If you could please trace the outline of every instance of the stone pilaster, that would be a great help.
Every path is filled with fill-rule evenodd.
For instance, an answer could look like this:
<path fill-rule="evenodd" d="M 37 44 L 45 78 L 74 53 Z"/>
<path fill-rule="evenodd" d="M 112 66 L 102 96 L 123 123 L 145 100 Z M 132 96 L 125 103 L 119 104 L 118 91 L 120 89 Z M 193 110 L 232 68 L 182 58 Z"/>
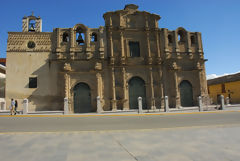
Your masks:
<path fill-rule="evenodd" d="M 148 64 L 152 64 L 152 58 L 151 53 L 150 44 L 149 35 L 150 35 L 149 31 L 146 31 L 146 40 L 147 50 L 148 60 Z"/>
<path fill-rule="evenodd" d="M 116 99 L 116 95 L 115 80 L 115 75 L 114 66 L 111 70 L 113 71 L 111 71 L 112 77 L 112 100 L 111 101 L 112 111 L 116 111 L 117 109 Z"/>
<path fill-rule="evenodd" d="M 191 47 L 191 42 L 190 33 L 188 32 L 186 32 L 187 44 L 187 52 L 190 52 L 188 53 L 192 52 Z"/>
<path fill-rule="evenodd" d="M 125 67 L 122 67 L 122 73 L 123 77 L 122 75 L 123 79 L 123 101 L 122 99 L 123 103 L 123 110 L 129 110 L 129 107 L 127 95 L 128 94 L 127 87 L 126 75 L 126 71 Z"/>
<path fill-rule="evenodd" d="M 163 30 L 164 42 L 164 51 L 167 52 L 169 51 L 168 46 L 168 42 L 169 44 L 168 39 L 168 29 L 164 28 Z"/>
<path fill-rule="evenodd" d="M 71 48 L 75 47 L 75 42 L 76 44 L 75 35 L 76 37 L 75 33 L 76 34 L 74 30 L 72 29 L 74 28 L 71 28 L 70 33 L 71 33 L 70 40 Z"/>
<path fill-rule="evenodd" d="M 104 43 L 103 36 L 104 32 L 103 34 L 104 30 L 104 27 L 100 26 L 102 27 L 99 27 L 99 54 L 101 59 L 104 59 Z"/>
<path fill-rule="evenodd" d="M 160 104 L 161 107 L 159 108 L 163 108 L 164 106 L 164 94 L 163 79 L 163 69 L 159 66 L 158 70 L 159 74 L 159 77 L 160 81 L 159 79 L 160 85 L 160 91 L 161 97 L 160 95 L 161 106 Z"/>
<path fill-rule="evenodd" d="M 172 72 L 174 72 L 174 76 L 175 86 L 175 92 L 176 96 L 175 94 L 175 99 L 176 103 L 175 101 L 176 108 L 180 108 L 181 105 L 180 100 L 180 96 L 178 84 L 178 73 L 176 69 Z"/>
<path fill-rule="evenodd" d="M 149 67 L 150 79 L 150 85 L 151 89 L 150 87 L 151 91 L 151 109 L 154 110 L 156 109 L 155 102 L 154 88 L 153 79 L 152 67 Z"/>
<path fill-rule="evenodd" d="M 197 32 L 196 36 L 197 34 L 197 44 L 198 52 L 202 52 L 202 44 L 201 33 Z"/>
<path fill-rule="evenodd" d="M 113 31 L 109 31 L 109 44 L 110 58 L 110 64 L 113 65 L 114 63 L 114 59 L 113 46 L 112 32 Z"/>
<path fill-rule="evenodd" d="M 69 98 L 69 74 L 67 73 L 64 74 L 65 86 L 65 98 Z"/>
<path fill-rule="evenodd" d="M 102 100 L 102 77 L 100 73 L 98 73 L 96 74 L 97 82 L 97 91 L 98 97 L 99 95 Z"/>
<path fill-rule="evenodd" d="M 126 64 L 125 60 L 126 61 L 125 59 L 127 58 L 125 58 L 124 45 L 123 32 L 124 31 L 120 31 L 120 43 L 121 57 L 121 62 L 122 64 Z"/>
<path fill-rule="evenodd" d="M 156 35 L 156 39 L 157 53 L 157 63 L 160 64 L 161 64 L 161 59 L 160 46 L 159 39 L 159 35 L 158 28 L 155 34 Z"/>
<path fill-rule="evenodd" d="M 60 31 L 58 27 L 56 30 L 57 38 L 57 48 L 60 48 L 61 39 L 60 35 Z"/>
<path fill-rule="evenodd" d="M 175 51 L 176 53 L 179 52 L 178 38 L 178 33 L 176 31 L 172 31 L 174 32 L 174 39 Z"/>

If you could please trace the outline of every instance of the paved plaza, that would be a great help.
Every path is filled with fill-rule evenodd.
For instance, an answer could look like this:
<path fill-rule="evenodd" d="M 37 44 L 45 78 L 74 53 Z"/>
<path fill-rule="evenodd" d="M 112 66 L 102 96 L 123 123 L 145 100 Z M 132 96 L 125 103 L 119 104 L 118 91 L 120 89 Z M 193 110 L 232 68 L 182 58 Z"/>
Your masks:
<path fill-rule="evenodd" d="M 103 116 L 81 117 L 4 117 L 0 117 L 0 143 L 1 141 L 0 152 L 1 160 L 18 161 L 89 161 L 97 160 L 102 161 L 165 161 L 209 161 L 238 161 L 240 157 L 240 134 L 240 112 L 234 112 L 209 113 L 189 114 L 163 115 L 135 116 Z"/>

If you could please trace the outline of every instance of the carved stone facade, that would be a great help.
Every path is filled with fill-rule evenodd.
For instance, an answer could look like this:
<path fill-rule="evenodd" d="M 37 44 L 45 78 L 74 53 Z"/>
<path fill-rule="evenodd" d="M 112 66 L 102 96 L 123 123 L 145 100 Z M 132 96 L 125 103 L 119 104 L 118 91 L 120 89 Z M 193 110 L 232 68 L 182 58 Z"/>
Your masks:
<path fill-rule="evenodd" d="M 99 96 L 103 110 L 127 110 L 136 108 L 136 97 L 140 96 L 143 97 L 143 109 L 156 109 L 163 108 L 163 97 L 168 95 L 170 108 L 179 108 L 183 106 L 193 106 L 197 105 L 197 96 L 202 96 L 208 98 L 206 78 L 201 35 L 199 32 L 190 32 L 181 27 L 173 31 L 163 28 L 158 28 L 159 15 L 149 13 L 145 11 L 139 11 L 136 5 L 126 5 L 124 9 L 113 12 L 108 12 L 103 15 L 105 22 L 105 26 L 97 28 L 89 28 L 82 24 L 77 24 L 71 28 L 55 28 L 52 33 L 42 32 L 39 24 L 31 25 L 26 25 L 25 22 L 29 17 L 39 23 L 42 19 L 31 16 L 23 18 L 23 32 L 9 32 L 7 52 L 7 72 L 6 99 L 14 98 L 20 101 L 25 98 L 29 99 L 31 110 L 63 110 L 63 98 L 69 98 L 69 111 L 73 113 L 84 112 L 93 112 L 97 110 L 96 96 Z M 37 80 L 37 88 L 29 88 L 32 80 Z M 34 26 L 34 32 L 30 26 Z"/>

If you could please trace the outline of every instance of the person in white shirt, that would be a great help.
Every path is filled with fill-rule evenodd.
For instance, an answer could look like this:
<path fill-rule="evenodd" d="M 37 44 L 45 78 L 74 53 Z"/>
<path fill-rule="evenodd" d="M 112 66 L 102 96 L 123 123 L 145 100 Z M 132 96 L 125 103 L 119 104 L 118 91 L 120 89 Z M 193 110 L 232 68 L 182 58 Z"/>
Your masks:
<path fill-rule="evenodd" d="M 11 111 L 11 115 L 13 115 L 14 114 L 15 102 L 12 97 L 11 102 L 11 107 L 10 105 L 11 109 L 10 108 Z"/>

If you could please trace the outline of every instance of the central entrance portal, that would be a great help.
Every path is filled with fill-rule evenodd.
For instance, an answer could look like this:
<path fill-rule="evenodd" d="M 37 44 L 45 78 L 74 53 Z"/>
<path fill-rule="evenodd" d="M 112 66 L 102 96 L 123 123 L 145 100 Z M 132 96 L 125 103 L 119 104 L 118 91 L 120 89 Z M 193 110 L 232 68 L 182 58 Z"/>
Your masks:
<path fill-rule="evenodd" d="M 192 86 L 190 82 L 185 80 L 181 82 L 180 85 L 180 90 L 181 106 L 184 107 L 188 107 L 193 106 L 193 95 Z"/>
<path fill-rule="evenodd" d="M 145 84 L 144 80 L 140 79 L 142 78 L 137 77 L 133 77 L 129 82 L 129 103 L 130 109 L 138 109 L 138 97 L 142 97 L 142 105 L 143 109 L 146 109 L 147 108 L 146 101 L 146 95 Z"/>
<path fill-rule="evenodd" d="M 88 85 L 84 83 L 78 83 L 74 88 L 74 113 L 85 113 L 92 112 L 91 101 L 91 94 L 90 89 Z"/>

